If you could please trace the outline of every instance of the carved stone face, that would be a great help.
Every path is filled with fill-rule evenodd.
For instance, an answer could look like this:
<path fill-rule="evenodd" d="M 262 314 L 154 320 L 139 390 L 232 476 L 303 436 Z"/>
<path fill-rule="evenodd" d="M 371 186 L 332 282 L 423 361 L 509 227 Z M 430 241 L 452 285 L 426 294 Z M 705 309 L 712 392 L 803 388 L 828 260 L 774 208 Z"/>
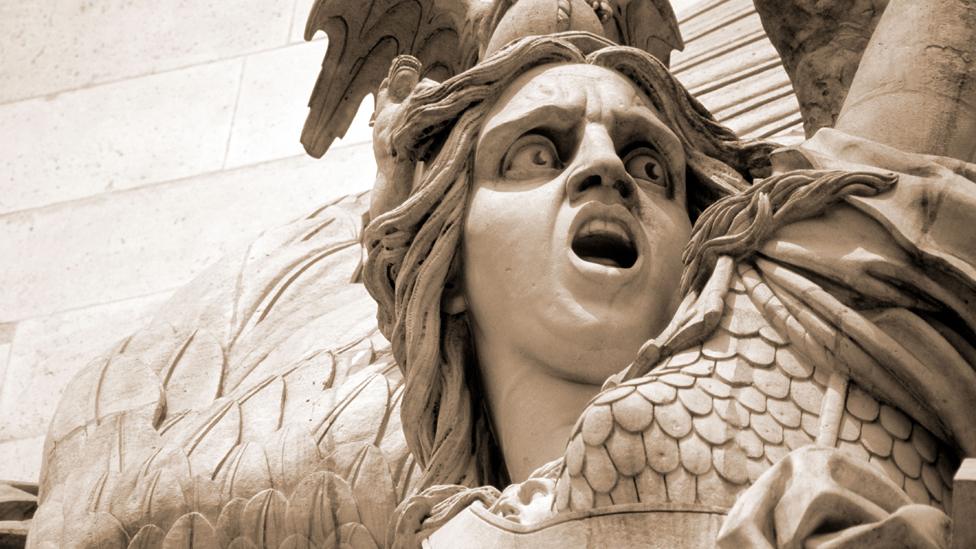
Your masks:
<path fill-rule="evenodd" d="M 685 157 L 678 137 L 662 123 L 648 99 L 625 78 L 609 70 L 591 65 L 552 65 L 535 68 L 517 79 L 488 114 L 478 141 L 473 181 L 463 233 L 463 288 L 476 340 L 512 344 L 518 351 L 553 368 L 558 376 L 596 385 L 632 361 L 641 345 L 666 326 L 677 302 L 682 250 L 689 238 L 691 227 L 685 207 Z"/>

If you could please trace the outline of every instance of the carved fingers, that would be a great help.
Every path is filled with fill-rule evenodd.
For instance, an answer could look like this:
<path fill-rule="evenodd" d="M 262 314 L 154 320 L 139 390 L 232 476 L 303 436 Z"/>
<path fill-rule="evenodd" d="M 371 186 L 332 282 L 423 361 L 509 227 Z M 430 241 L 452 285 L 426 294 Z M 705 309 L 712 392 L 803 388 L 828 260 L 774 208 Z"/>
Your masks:
<path fill-rule="evenodd" d="M 807 446 L 794 451 L 763 474 L 752 487 L 742 494 L 729 514 L 719 536 L 718 547 L 836 548 L 841 547 L 948 547 L 949 518 L 934 507 L 913 504 L 908 496 L 882 472 L 865 461 L 834 448 Z"/>

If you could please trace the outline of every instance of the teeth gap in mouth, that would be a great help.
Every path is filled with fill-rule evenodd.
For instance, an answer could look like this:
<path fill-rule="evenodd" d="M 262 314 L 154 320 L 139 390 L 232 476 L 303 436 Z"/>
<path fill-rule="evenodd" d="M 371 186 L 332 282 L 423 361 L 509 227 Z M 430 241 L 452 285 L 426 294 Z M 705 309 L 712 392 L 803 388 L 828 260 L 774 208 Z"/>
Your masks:
<path fill-rule="evenodd" d="M 612 267 L 627 269 L 633 266 L 637 259 L 637 251 L 632 242 L 617 235 L 609 234 L 592 234 L 576 237 L 572 244 L 572 250 L 577 256 L 586 261 Z"/>

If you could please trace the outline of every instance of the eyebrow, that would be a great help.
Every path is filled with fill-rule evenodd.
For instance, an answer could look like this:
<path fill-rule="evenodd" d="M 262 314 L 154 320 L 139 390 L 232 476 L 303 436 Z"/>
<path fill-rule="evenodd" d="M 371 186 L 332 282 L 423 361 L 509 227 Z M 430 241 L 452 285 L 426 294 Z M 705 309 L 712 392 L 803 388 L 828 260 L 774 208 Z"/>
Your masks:
<path fill-rule="evenodd" d="M 613 110 L 614 128 L 612 135 L 615 141 L 626 141 L 633 143 L 638 137 L 644 139 L 656 150 L 664 155 L 670 172 L 674 162 L 676 153 L 683 153 L 683 148 L 679 137 L 658 117 L 647 106 L 640 107 L 636 105 Z M 621 121 L 631 122 L 634 126 L 632 133 L 626 133 L 621 130 L 619 125 Z M 672 176 L 677 174 L 671 173 Z"/>
<path fill-rule="evenodd" d="M 577 124 L 582 115 L 584 108 L 580 106 L 571 106 L 547 103 L 533 105 L 525 110 L 516 108 L 502 117 L 500 122 L 494 123 L 485 129 L 484 133 L 479 140 L 479 145 L 493 140 L 496 136 L 509 134 L 516 131 L 520 135 L 530 129 L 541 127 L 551 128 L 559 130 L 568 129 Z"/>

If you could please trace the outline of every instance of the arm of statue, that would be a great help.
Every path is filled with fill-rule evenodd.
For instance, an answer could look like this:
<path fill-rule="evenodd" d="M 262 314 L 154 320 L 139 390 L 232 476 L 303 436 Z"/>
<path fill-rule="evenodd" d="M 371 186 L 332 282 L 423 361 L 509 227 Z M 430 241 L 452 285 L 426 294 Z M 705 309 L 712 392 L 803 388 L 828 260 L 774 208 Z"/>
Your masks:
<path fill-rule="evenodd" d="M 932 506 L 916 504 L 880 470 L 840 449 L 808 446 L 794 451 L 773 466 L 739 497 L 728 515 L 717 541 L 718 548 L 863 548 L 911 547 L 921 549 L 948 548 L 950 520 L 946 514 Z"/>

